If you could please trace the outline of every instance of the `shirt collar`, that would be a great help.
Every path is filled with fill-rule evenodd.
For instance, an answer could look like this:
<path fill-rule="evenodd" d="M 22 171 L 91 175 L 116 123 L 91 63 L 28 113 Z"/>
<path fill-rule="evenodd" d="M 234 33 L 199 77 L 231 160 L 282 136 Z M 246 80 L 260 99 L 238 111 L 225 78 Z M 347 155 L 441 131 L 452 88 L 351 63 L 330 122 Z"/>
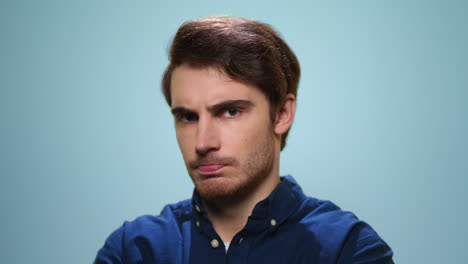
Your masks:
<path fill-rule="evenodd" d="M 299 207 L 301 202 L 305 199 L 305 195 L 300 187 L 293 177 L 289 175 L 281 177 L 281 181 L 278 185 L 267 198 L 259 202 L 254 208 L 250 217 L 253 220 L 264 220 L 268 222 L 268 224 L 262 226 L 275 229 L 279 226 Z M 200 217 L 207 218 L 206 213 L 202 205 L 198 193 L 194 190 L 192 199 L 193 211 L 192 217 L 197 221 Z"/>

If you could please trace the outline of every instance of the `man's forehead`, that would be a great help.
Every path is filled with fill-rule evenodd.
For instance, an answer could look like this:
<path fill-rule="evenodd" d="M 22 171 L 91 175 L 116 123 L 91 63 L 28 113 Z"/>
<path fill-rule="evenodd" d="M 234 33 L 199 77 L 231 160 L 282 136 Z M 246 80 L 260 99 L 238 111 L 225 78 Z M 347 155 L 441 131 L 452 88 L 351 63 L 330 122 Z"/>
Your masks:
<path fill-rule="evenodd" d="M 215 105 L 223 101 L 236 100 L 243 100 L 254 101 L 255 93 L 261 92 L 256 87 L 237 81 L 233 80 L 221 73 L 215 68 L 202 68 L 200 69 L 182 65 L 175 69 L 171 81 L 171 106 L 174 107 L 181 106 L 188 107 L 191 105 L 201 105 L 208 106 Z"/>

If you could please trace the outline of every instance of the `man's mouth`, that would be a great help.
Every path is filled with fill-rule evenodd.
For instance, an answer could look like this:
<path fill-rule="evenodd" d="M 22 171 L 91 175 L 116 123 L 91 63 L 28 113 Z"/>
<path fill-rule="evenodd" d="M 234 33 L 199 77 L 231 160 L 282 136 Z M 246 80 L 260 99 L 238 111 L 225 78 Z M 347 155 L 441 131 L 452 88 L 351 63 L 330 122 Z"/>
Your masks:
<path fill-rule="evenodd" d="M 225 165 L 219 164 L 211 164 L 209 165 L 201 165 L 198 167 L 198 171 L 202 174 L 215 174 L 219 172 Z"/>

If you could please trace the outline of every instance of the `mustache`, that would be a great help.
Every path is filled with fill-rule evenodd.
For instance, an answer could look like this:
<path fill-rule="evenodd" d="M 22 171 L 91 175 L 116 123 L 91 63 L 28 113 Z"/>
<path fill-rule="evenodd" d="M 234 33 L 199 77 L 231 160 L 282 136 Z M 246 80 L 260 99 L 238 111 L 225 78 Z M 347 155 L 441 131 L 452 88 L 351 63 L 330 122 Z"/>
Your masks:
<path fill-rule="evenodd" d="M 189 167 L 193 169 L 197 169 L 199 166 L 215 164 L 228 165 L 237 165 L 237 160 L 231 157 L 223 157 L 211 155 L 206 155 L 208 156 L 201 157 L 193 161 L 189 161 Z"/>

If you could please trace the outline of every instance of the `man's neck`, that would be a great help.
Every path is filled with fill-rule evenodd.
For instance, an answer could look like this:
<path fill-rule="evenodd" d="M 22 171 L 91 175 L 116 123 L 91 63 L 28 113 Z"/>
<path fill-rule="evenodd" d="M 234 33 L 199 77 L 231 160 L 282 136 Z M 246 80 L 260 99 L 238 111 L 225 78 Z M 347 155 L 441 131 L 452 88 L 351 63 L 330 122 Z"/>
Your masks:
<path fill-rule="evenodd" d="M 213 204 L 202 202 L 212 223 L 215 230 L 224 242 L 230 242 L 235 235 L 245 227 L 248 219 L 257 203 L 267 198 L 280 182 L 278 174 L 269 177 L 263 182 L 252 192 L 244 197 L 233 202 L 227 202 L 219 204 Z"/>

